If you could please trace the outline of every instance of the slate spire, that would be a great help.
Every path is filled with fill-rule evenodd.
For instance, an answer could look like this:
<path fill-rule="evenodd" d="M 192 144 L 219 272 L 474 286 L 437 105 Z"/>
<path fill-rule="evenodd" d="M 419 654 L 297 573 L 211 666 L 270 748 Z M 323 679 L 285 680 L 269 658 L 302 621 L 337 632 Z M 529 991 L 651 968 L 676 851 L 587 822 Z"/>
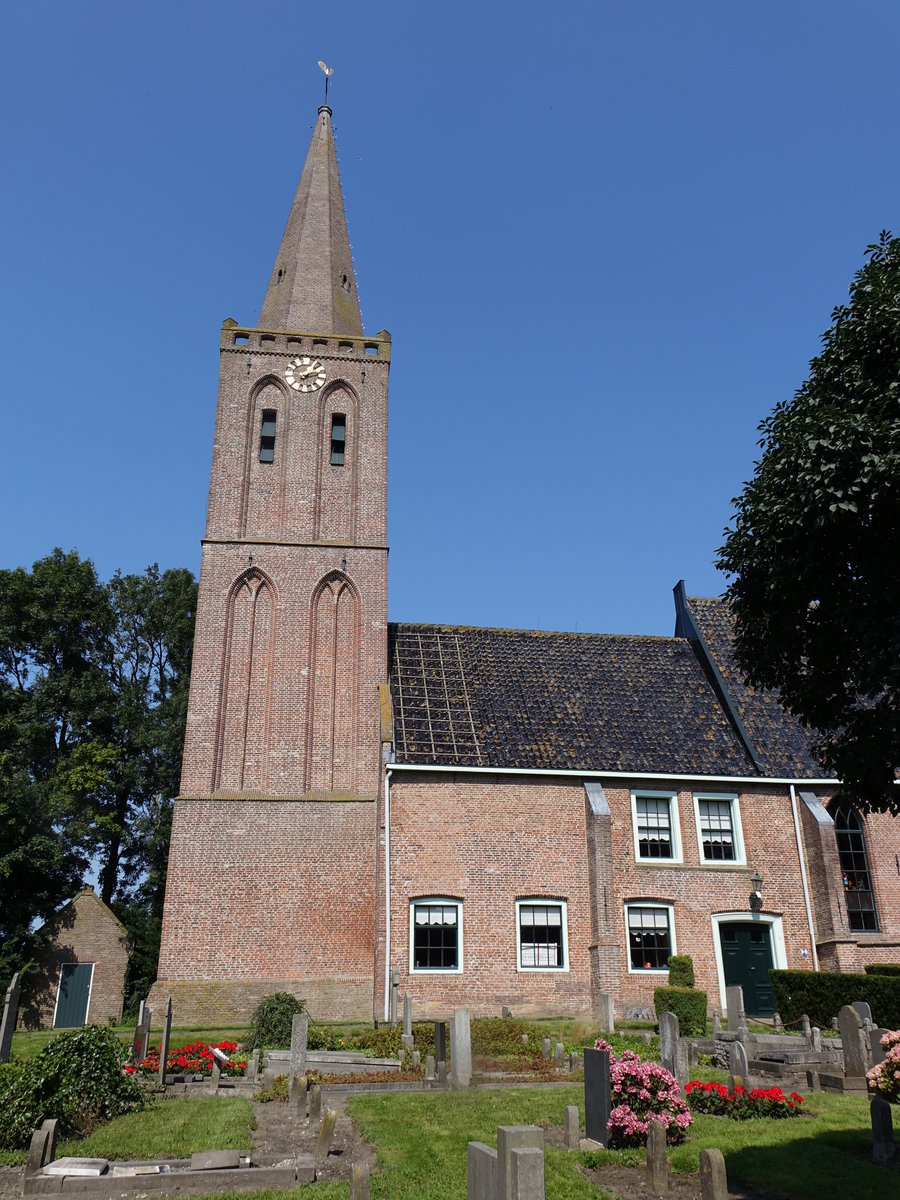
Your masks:
<path fill-rule="evenodd" d="M 363 331 L 340 185 L 330 107 L 324 104 L 319 107 L 315 129 L 275 262 L 258 323 L 261 329 L 363 336 Z"/>

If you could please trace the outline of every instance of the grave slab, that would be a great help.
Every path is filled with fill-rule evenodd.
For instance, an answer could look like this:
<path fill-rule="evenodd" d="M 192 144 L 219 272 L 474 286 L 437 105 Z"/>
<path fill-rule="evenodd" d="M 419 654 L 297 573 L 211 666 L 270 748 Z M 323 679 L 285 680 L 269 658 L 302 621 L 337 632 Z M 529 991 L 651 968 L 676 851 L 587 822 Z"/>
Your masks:
<path fill-rule="evenodd" d="M 536 1126 L 520 1125 L 518 1126 L 497 1126 L 497 1179 L 496 1194 L 497 1200 L 516 1200 L 513 1192 L 512 1163 L 512 1150 L 531 1148 L 539 1150 L 542 1157 L 544 1143 L 543 1130 Z"/>
<path fill-rule="evenodd" d="M 545 1200 L 545 1174 L 544 1153 L 542 1148 L 525 1146 L 512 1148 L 510 1159 L 510 1171 L 511 1193 L 510 1200 Z"/>
<path fill-rule="evenodd" d="M 480 1142 L 469 1142 L 467 1161 L 467 1200 L 496 1200 L 498 1151 Z"/>

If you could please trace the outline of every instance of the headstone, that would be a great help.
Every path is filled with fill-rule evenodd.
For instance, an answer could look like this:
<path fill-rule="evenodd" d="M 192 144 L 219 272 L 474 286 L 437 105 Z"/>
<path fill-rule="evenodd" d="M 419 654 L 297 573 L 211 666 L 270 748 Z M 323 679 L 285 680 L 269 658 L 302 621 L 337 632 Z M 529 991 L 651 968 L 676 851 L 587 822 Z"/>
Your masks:
<path fill-rule="evenodd" d="M 742 1089 L 748 1087 L 748 1081 L 744 1076 L 731 1072 L 728 1079 L 728 1091 L 734 1093 L 738 1088 Z"/>
<path fill-rule="evenodd" d="M 575 1150 L 579 1149 L 580 1129 L 579 1111 L 577 1106 L 574 1105 L 565 1107 L 564 1122 L 564 1139 L 567 1150 Z"/>
<path fill-rule="evenodd" d="M 777 1011 L 774 1015 L 773 1024 L 773 1028 L 776 1033 L 783 1031 L 783 1024 L 779 1013 Z"/>
<path fill-rule="evenodd" d="M 833 1017 L 831 1021 L 831 1027 L 833 1031 L 838 1032 L 839 1030 L 839 1024 L 838 1017 Z"/>
<path fill-rule="evenodd" d="M 437 1082 L 440 1087 L 446 1087 L 448 1084 L 448 1077 L 446 1063 L 442 1061 L 437 1064 Z"/>
<path fill-rule="evenodd" d="M 141 1043 L 138 1052 L 140 1056 L 138 1061 L 142 1061 L 147 1058 L 149 1051 L 151 1030 L 152 1014 L 152 1010 L 146 1002 L 142 1002 L 143 1006 L 141 1028 Z"/>
<path fill-rule="evenodd" d="M 856 1010 L 863 1023 L 867 1020 L 872 1021 L 872 1014 L 870 1006 L 867 1001 L 857 1000 L 852 1002 L 851 1006 Z"/>
<path fill-rule="evenodd" d="M 809 1016 L 804 1013 L 801 1018 L 802 1035 L 808 1043 L 811 1036 L 811 1024 Z"/>
<path fill-rule="evenodd" d="M 15 972 L 6 991 L 2 1019 L 0 1019 L 0 1063 L 6 1063 L 9 1059 L 13 1034 L 16 1026 L 20 993 L 19 973 Z"/>
<path fill-rule="evenodd" d="M 872 1099 L 870 1108 L 873 1140 L 873 1161 L 879 1165 L 886 1165 L 894 1160 L 896 1153 L 892 1120 L 891 1105 L 883 1097 L 877 1096 Z"/>
<path fill-rule="evenodd" d="M 697 1066 L 699 1062 L 699 1048 L 697 1042 L 692 1040 L 688 1042 L 688 1062 L 691 1067 Z"/>
<path fill-rule="evenodd" d="M 712 1029 L 713 1039 L 716 1040 L 720 1038 L 721 1032 L 721 1018 L 718 1010 L 714 1010 L 712 1021 Z"/>
<path fill-rule="evenodd" d="M 501 1008 L 501 1017 L 504 1019 L 510 1019 L 512 1015 L 511 1010 L 508 1006 L 504 1005 Z"/>
<path fill-rule="evenodd" d="M 528 1045 L 529 1036 L 526 1032 L 520 1035 L 520 1039 L 524 1047 Z"/>
<path fill-rule="evenodd" d="M 811 1069 L 807 1069 L 806 1074 L 808 1091 L 817 1091 L 821 1090 L 821 1085 L 818 1071 Z"/>
<path fill-rule="evenodd" d="M 610 1096 L 609 1052 L 585 1047 L 584 1052 L 585 1121 L 585 1137 L 606 1147 L 608 1143 L 608 1133 L 607 1126 L 611 1109 Z"/>
<path fill-rule="evenodd" d="M 403 1034 L 401 1037 L 401 1043 L 404 1050 L 410 1054 L 413 1052 L 414 1044 L 414 1038 L 412 1034 Z"/>
<path fill-rule="evenodd" d="M 307 1051 L 309 1018 L 307 1012 L 295 1013 L 292 1018 L 291 1035 L 291 1052 L 289 1078 L 306 1075 L 307 1067 Z"/>
<path fill-rule="evenodd" d="M 160 1049 L 160 1062 L 158 1076 L 159 1083 L 164 1086 L 166 1081 L 166 1068 L 170 1041 L 172 1021 L 172 999 L 170 995 L 167 1000 Z"/>
<path fill-rule="evenodd" d="M 690 1052 L 689 1043 L 684 1039 L 678 1038 L 675 1043 L 674 1066 L 672 1073 L 682 1086 L 689 1082 L 690 1076 Z"/>
<path fill-rule="evenodd" d="M 545 1061 L 549 1061 L 551 1056 L 551 1048 L 552 1044 L 550 1038 L 544 1038 L 542 1041 L 542 1056 Z"/>
<path fill-rule="evenodd" d="M 468 1010 L 459 1009 L 454 1012 L 450 1025 L 450 1037 L 451 1041 L 450 1052 L 451 1084 L 454 1089 L 466 1089 L 471 1082 L 472 1068 L 470 1017 Z"/>
<path fill-rule="evenodd" d="M 728 1027 L 731 1032 L 737 1031 L 740 1025 L 745 1024 L 745 1014 L 742 988 L 738 986 L 731 986 L 726 988 L 726 1014 L 728 1021 Z"/>
<path fill-rule="evenodd" d="M 884 1048 L 881 1043 L 881 1038 L 891 1031 L 880 1027 L 876 1027 L 870 1035 L 871 1051 L 873 1067 L 884 1061 L 886 1053 Z"/>
<path fill-rule="evenodd" d="M 435 1057 L 432 1055 L 427 1055 L 425 1065 L 425 1080 L 433 1080 L 435 1077 Z"/>
<path fill-rule="evenodd" d="M 675 1073 L 675 1048 L 679 1035 L 679 1027 L 678 1020 L 674 1013 L 668 1012 L 662 1012 L 659 1017 L 660 1057 L 660 1063 L 666 1070 L 673 1074 Z"/>
<path fill-rule="evenodd" d="M 480 1142 L 468 1142 L 467 1178 L 467 1200 L 495 1200 L 497 1173 L 498 1151 Z"/>
<path fill-rule="evenodd" d="M 289 1076 L 288 1093 L 289 1110 L 296 1119 L 305 1116 L 305 1086 L 303 1087 L 301 1096 L 301 1076 L 295 1075 Z"/>
<path fill-rule="evenodd" d="M 580 1064 L 580 1057 L 576 1051 L 570 1051 L 568 1058 L 568 1069 L 570 1073 L 575 1072 Z"/>
<path fill-rule="evenodd" d="M 515 1147 L 511 1152 L 510 1160 L 511 1170 L 511 1200 L 545 1200 L 545 1173 L 543 1148 L 527 1147 Z"/>
<path fill-rule="evenodd" d="M 434 1028 L 435 1040 L 435 1063 L 446 1062 L 447 1060 L 446 1045 L 447 1041 L 447 1027 L 446 1022 L 435 1022 Z"/>
<path fill-rule="evenodd" d="M 739 1041 L 731 1042 L 730 1061 L 730 1069 L 733 1074 L 739 1075 L 746 1081 L 749 1077 L 749 1069 L 747 1053 L 744 1045 Z"/>
<path fill-rule="evenodd" d="M 668 1161 L 666 1151 L 666 1133 L 665 1126 L 659 1120 L 649 1119 L 646 1148 L 646 1159 L 647 1181 L 650 1191 L 655 1194 L 661 1195 L 667 1192 L 669 1180 Z"/>
<path fill-rule="evenodd" d="M 259 1060 L 259 1049 L 257 1048 L 252 1053 L 248 1062 L 246 1073 L 246 1077 L 252 1082 L 256 1082 L 258 1078 Z"/>
<path fill-rule="evenodd" d="M 56 1119 L 45 1119 L 42 1124 L 32 1135 L 25 1171 L 26 1176 L 32 1175 L 53 1161 L 55 1157 L 58 1123 Z"/>
<path fill-rule="evenodd" d="M 321 1119 L 321 1107 L 322 1093 L 320 1084 L 314 1084 L 309 1088 L 308 1099 L 308 1118 L 310 1127 L 314 1127 L 320 1123 Z"/>
<path fill-rule="evenodd" d="M 517 1126 L 497 1126 L 497 1167 L 496 1194 L 497 1200 L 514 1200 L 512 1172 L 512 1154 L 514 1150 L 529 1148 L 538 1149 L 543 1155 L 543 1130 L 536 1126 L 521 1125 Z"/>
<path fill-rule="evenodd" d="M 724 1158 L 721 1151 L 717 1148 L 701 1149 L 699 1156 L 699 1165 L 701 1200 L 728 1200 L 727 1178 Z"/>
<path fill-rule="evenodd" d="M 556 1042 L 554 1049 L 554 1065 L 559 1068 L 563 1067 L 565 1060 L 565 1048 L 563 1042 Z"/>
<path fill-rule="evenodd" d="M 209 1150 L 192 1154 L 190 1162 L 190 1169 L 198 1171 L 228 1169 L 238 1169 L 240 1165 L 240 1152 L 236 1150 Z"/>
<path fill-rule="evenodd" d="M 214 1091 L 218 1091 L 221 1073 L 221 1068 L 217 1060 L 214 1059 L 211 1070 L 211 1086 Z"/>
<path fill-rule="evenodd" d="M 821 1052 L 822 1048 L 822 1041 L 821 1030 L 817 1027 L 812 1027 L 810 1035 L 810 1046 L 813 1051 L 817 1052 Z"/>
<path fill-rule="evenodd" d="M 412 1000 L 410 994 L 405 992 L 403 1002 L 403 1034 L 412 1038 Z"/>
<path fill-rule="evenodd" d="M 323 1113 L 315 1148 L 314 1155 L 316 1167 L 321 1167 L 326 1162 L 331 1146 L 337 1115 L 336 1110 L 326 1107 Z"/>
<path fill-rule="evenodd" d="M 841 1009 L 838 1017 L 843 1050 L 844 1072 L 845 1078 L 857 1078 L 865 1075 L 867 1067 L 867 1058 L 864 1045 L 861 1016 L 853 1006 L 845 1005 Z"/>
<path fill-rule="evenodd" d="M 421 1069 L 421 1055 L 419 1050 L 413 1050 L 411 1054 L 411 1069 L 418 1071 Z"/>
<path fill-rule="evenodd" d="M 370 1200 L 370 1171 L 367 1163 L 359 1163 L 351 1165 L 350 1188 L 350 1200 Z"/>
<path fill-rule="evenodd" d="M 397 1015 L 398 997 L 400 978 L 400 971 L 394 970 L 391 975 L 390 1008 L 390 1023 L 391 1027 L 396 1027 L 397 1023 Z"/>
<path fill-rule="evenodd" d="M 598 1000 L 600 1030 L 606 1032 L 613 1032 L 615 1027 L 614 1018 L 614 1005 L 613 998 L 609 995 L 605 993 L 599 993 Z"/>
<path fill-rule="evenodd" d="M 146 1007 L 146 1002 L 142 999 L 139 1004 L 139 1008 L 131 1050 L 131 1063 L 134 1065 L 141 1061 L 143 1057 L 142 1052 L 144 1021 L 144 1015 Z"/>

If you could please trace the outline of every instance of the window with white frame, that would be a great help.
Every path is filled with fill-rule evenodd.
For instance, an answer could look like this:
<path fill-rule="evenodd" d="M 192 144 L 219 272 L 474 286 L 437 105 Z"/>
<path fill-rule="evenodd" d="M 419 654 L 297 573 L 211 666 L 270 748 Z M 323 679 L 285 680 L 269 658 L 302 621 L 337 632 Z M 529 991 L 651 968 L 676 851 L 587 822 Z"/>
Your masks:
<path fill-rule="evenodd" d="M 462 906 L 459 901 L 436 898 L 410 902 L 410 971 L 462 972 Z"/>
<path fill-rule="evenodd" d="M 745 862 L 738 800 L 736 796 L 728 794 L 694 794 L 694 800 L 696 821 L 701 863 L 732 863 L 741 864 Z"/>
<path fill-rule="evenodd" d="M 677 798 L 675 792 L 632 792 L 632 810 L 636 859 L 647 861 L 662 860 L 681 861 Z"/>
<path fill-rule="evenodd" d="M 567 926 L 566 901 L 535 899 L 516 901 L 517 953 L 517 964 L 519 969 L 568 970 Z"/>
<path fill-rule="evenodd" d="M 625 908 L 628 940 L 629 971 L 667 971 L 668 958 L 675 953 L 673 918 L 673 909 L 671 905 L 636 904 L 627 904 Z"/>

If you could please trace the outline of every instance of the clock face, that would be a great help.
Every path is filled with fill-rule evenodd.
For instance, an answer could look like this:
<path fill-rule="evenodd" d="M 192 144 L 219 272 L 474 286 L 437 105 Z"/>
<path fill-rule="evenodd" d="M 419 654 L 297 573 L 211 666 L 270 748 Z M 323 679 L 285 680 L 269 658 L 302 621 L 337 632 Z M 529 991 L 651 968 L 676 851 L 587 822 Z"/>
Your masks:
<path fill-rule="evenodd" d="M 285 376 L 290 387 L 301 392 L 310 392 L 321 388 L 325 381 L 326 375 L 325 368 L 319 361 L 308 356 L 297 357 L 292 359 L 286 369 Z"/>

